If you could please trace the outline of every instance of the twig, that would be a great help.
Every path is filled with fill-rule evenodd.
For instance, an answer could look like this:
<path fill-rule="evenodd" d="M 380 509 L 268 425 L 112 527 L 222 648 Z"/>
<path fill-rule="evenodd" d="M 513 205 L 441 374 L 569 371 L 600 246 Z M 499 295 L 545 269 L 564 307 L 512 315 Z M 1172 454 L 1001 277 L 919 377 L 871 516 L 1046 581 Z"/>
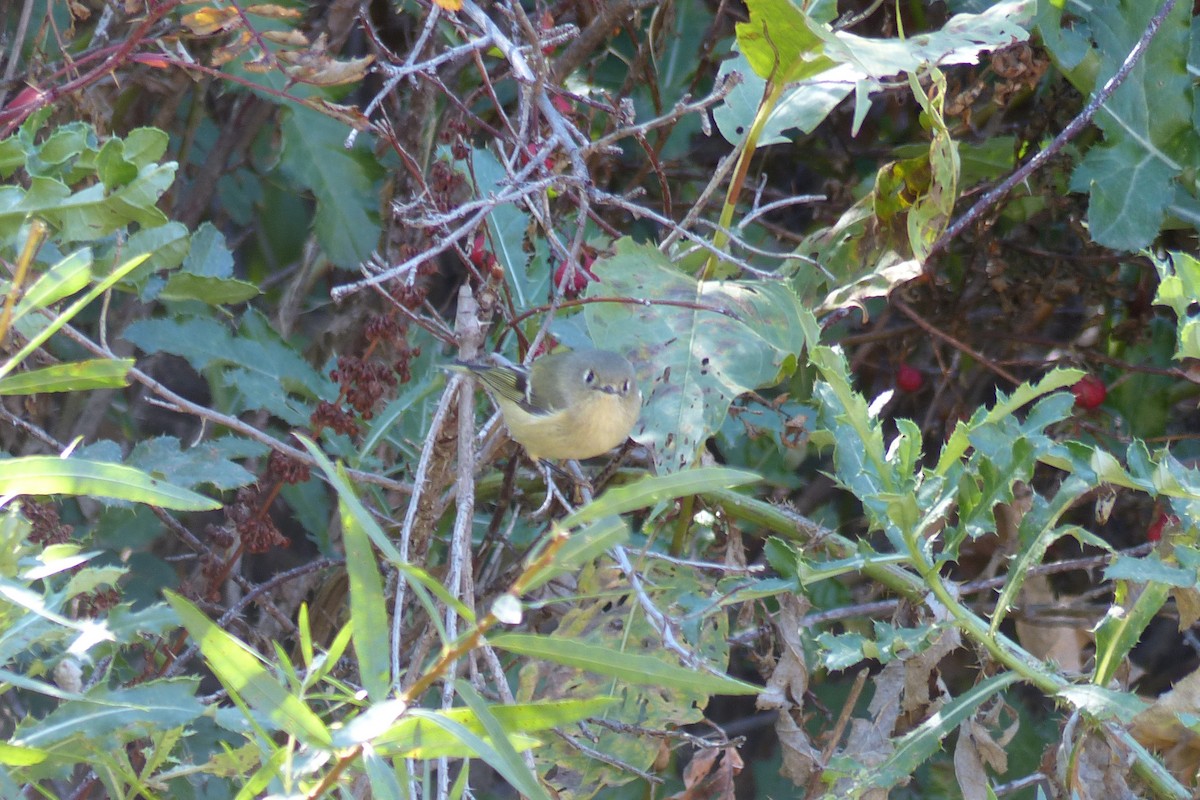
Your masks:
<path fill-rule="evenodd" d="M 1030 576 L 1055 574 L 1064 572 L 1087 569 L 1107 565 L 1118 556 L 1137 557 L 1148 554 L 1154 547 L 1150 542 L 1113 553 L 1041 564 L 1030 568 L 1026 574 Z M 901 601 L 897 599 L 888 599 L 809 614 L 800 620 L 800 625 L 804 628 L 844 619 L 879 615 L 895 611 Z M 957 589 L 961 595 L 974 594 L 1001 587 L 1008 581 L 1008 575 L 960 584 Z"/>
<path fill-rule="evenodd" d="M 291 446 L 234 417 L 226 415 L 182 397 L 137 368 L 132 366 L 128 373 L 129 377 L 145 387 L 164 401 L 177 412 L 191 415 L 239 433 L 310 467 L 319 469 L 319 465 L 306 451 Z M 346 472 L 357 482 L 376 485 L 389 490 L 407 494 L 413 490 L 410 485 L 371 473 L 351 469 Z M 118 358 L 111 350 L 98 344 L 69 325 L 64 325 L 61 331 L 93 354 L 112 359 Z"/>
<path fill-rule="evenodd" d="M 825 746 L 820 755 L 820 769 L 814 770 L 810 777 L 808 785 L 808 796 L 815 796 L 817 788 L 825 769 L 833 755 L 852 715 L 870 672 L 868 668 L 864 667 L 857 673 L 831 733 Z"/>
<path fill-rule="evenodd" d="M 986 368 L 1014 385 L 1018 385 L 1022 382 L 1009 372 L 975 349 L 942 331 L 925 320 L 905 302 L 897 296 L 892 296 L 890 303 L 912 320 L 917 325 L 931 335 L 943 340 L 954 348 L 970 356 Z"/>
<path fill-rule="evenodd" d="M 823 195 L 797 195 L 775 201 L 763 206 L 758 206 L 753 209 L 737 224 L 737 228 L 740 230 L 760 216 L 788 206 L 818 202 L 824 202 L 827 198 Z"/>
<path fill-rule="evenodd" d="M 591 57 L 600 44 L 612 35 L 612 31 L 637 10 L 655 5 L 656 0 L 618 0 L 614 1 L 597 5 L 598 13 L 580 33 L 579 37 L 558 57 L 550 77 L 552 83 L 561 85 L 567 76 Z"/>
<path fill-rule="evenodd" d="M 582 743 L 577 737 L 571 735 L 560 729 L 555 729 L 554 732 L 582 754 L 590 758 L 618 769 L 636 775 L 650 784 L 657 785 L 664 783 L 664 779 L 638 768 L 630 763 L 624 762 L 614 757 Z"/>
<path fill-rule="evenodd" d="M 619 128 L 587 144 L 583 149 L 585 153 L 601 152 L 621 139 L 633 136 L 642 136 L 655 129 L 672 123 L 689 114 L 704 111 L 709 107 L 725 99 L 741 81 L 741 74 L 732 72 L 706 96 L 692 103 L 686 98 L 677 103 L 671 111 L 660 116 L 639 124 Z"/>

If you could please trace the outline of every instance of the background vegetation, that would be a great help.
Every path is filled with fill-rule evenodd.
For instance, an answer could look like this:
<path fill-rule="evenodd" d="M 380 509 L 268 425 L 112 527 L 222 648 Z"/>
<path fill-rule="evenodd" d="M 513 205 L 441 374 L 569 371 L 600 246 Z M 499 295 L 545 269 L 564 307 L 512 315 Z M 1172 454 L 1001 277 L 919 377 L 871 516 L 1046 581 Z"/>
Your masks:
<path fill-rule="evenodd" d="M 1191 7 L 1177 2 L 729 2 L 624 0 L 478 5 L 472 0 L 258 4 L 23 0 L 0 8 L 0 282 L 0 444 L 0 791 L 10 797 L 505 797 L 1191 797 L 1198 783 L 1200 476 L 1195 467 L 1198 335 L 1196 31 Z M 647 401 L 630 445 L 583 468 L 589 480 L 554 496 L 488 417 L 489 404 L 442 364 L 496 350 L 516 359 L 588 342 L 629 355 Z"/>

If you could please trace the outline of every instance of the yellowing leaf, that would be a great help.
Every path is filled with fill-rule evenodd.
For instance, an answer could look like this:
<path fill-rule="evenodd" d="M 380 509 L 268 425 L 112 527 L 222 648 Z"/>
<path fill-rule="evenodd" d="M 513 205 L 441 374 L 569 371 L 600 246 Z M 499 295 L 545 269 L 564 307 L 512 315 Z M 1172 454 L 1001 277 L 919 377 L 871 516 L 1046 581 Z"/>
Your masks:
<path fill-rule="evenodd" d="M 199 36 L 205 36 L 235 27 L 239 24 L 240 17 L 235 9 L 219 9 L 211 7 L 207 7 L 198 11 L 190 13 L 184 16 L 182 22 L 193 33 Z"/>
<path fill-rule="evenodd" d="M 321 54 L 304 53 L 300 54 L 280 52 L 278 58 L 288 64 L 284 70 L 292 80 L 312 85 L 325 86 L 341 85 L 361 80 L 365 75 L 367 68 L 373 61 L 374 57 L 369 55 L 363 58 L 346 61 L 338 61 Z"/>
<path fill-rule="evenodd" d="M 274 4 L 249 5 L 245 10 L 248 13 L 275 19 L 297 19 L 302 17 L 302 11 L 299 9 L 288 8 Z"/>
<path fill-rule="evenodd" d="M 306 36 L 299 31 L 291 30 L 278 30 L 276 31 L 264 31 L 260 34 L 265 40 L 279 44 L 294 47 L 308 47 L 310 43 Z"/>

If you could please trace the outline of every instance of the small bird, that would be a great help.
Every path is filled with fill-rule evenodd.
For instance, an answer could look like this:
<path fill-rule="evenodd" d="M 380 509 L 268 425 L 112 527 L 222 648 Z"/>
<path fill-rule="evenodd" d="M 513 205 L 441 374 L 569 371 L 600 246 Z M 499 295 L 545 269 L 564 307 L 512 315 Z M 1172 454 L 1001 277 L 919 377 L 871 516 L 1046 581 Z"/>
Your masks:
<path fill-rule="evenodd" d="M 615 352 L 586 348 L 546 355 L 536 359 L 528 369 L 505 362 L 501 364 L 458 362 L 453 368 L 474 373 L 482 382 L 500 408 L 511 437 L 523 446 L 533 459 L 585 459 L 607 452 L 627 439 L 640 413 L 642 397 L 632 364 L 623 356 Z"/>

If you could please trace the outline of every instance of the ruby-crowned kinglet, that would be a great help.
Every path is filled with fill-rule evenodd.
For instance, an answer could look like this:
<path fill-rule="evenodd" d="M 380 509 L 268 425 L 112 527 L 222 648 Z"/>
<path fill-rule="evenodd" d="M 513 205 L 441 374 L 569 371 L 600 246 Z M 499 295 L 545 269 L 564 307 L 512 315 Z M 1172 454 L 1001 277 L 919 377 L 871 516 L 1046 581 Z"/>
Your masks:
<path fill-rule="evenodd" d="M 639 415 L 642 399 L 631 363 L 620 354 L 594 349 L 580 349 L 540 357 L 527 369 L 510 364 L 457 363 L 456 369 L 472 371 L 483 383 L 500 408 L 511 437 L 523 446 L 533 459 L 584 459 L 605 453 L 627 439 Z"/>

